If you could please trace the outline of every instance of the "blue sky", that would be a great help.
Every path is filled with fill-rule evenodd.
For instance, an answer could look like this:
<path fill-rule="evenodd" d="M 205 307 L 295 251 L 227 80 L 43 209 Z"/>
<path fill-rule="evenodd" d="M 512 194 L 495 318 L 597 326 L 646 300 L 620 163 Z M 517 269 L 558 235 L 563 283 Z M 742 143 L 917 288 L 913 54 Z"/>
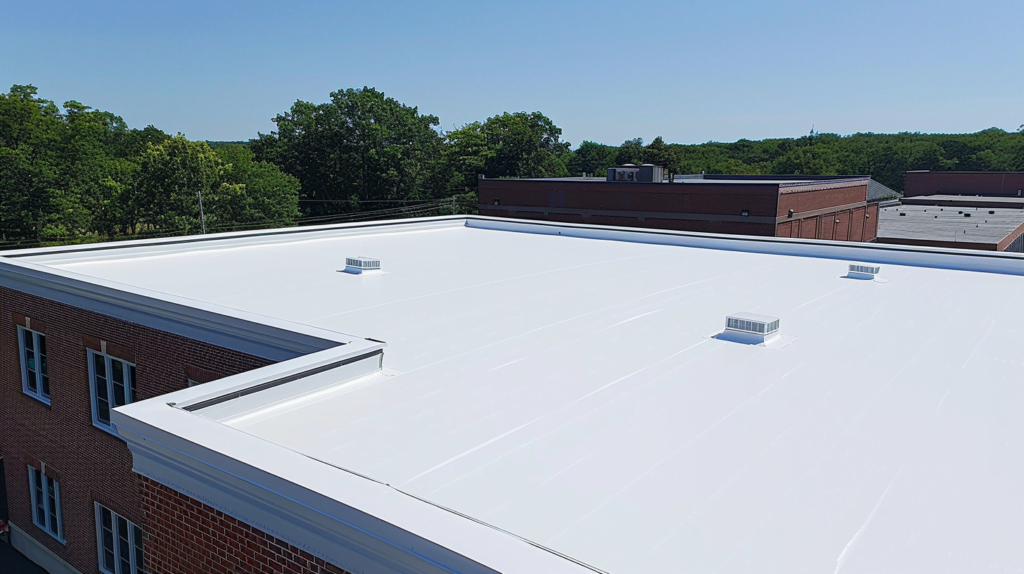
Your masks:
<path fill-rule="evenodd" d="M 322 103 L 333 89 L 373 86 L 403 102 L 439 117 L 445 130 L 504 111 L 539 110 L 552 118 L 574 145 L 585 139 L 613 144 L 635 137 L 685 143 L 800 136 L 811 130 L 846 134 L 862 131 L 972 132 L 993 126 L 1015 131 L 1024 121 L 1024 45 L 1020 40 L 1024 1 L 949 2 L 752 0 L 604 2 L 533 1 L 337 2 L 190 1 L 166 2 L 0 2 L 0 90 L 21 82 L 39 86 L 41 96 L 61 102 L 72 99 L 119 114 L 134 128 L 149 124 L 196 139 L 237 140 L 274 129 L 270 119 L 299 99 Z"/>

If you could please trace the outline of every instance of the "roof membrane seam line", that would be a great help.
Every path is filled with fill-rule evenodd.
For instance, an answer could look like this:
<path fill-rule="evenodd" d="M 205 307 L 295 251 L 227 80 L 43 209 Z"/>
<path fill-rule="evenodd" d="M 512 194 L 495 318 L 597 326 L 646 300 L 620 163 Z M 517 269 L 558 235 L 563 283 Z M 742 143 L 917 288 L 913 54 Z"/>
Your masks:
<path fill-rule="evenodd" d="M 546 546 L 489 523 L 474 517 L 421 497 L 393 486 L 385 484 L 390 488 L 399 493 L 428 504 L 440 509 L 451 513 L 519 540 L 537 548 L 569 561 L 600 574 L 609 574 L 609 573 L 596 567 Z"/>
<path fill-rule="evenodd" d="M 651 253 L 642 255 L 635 255 L 608 260 L 603 260 L 571 266 L 564 266 L 553 269 L 509 277 L 501 279 L 434 292 L 377 304 L 316 317 L 311 320 L 318 321 L 351 313 L 355 313 L 377 308 L 426 298 L 454 293 L 471 289 L 476 289 L 498 284 L 546 275 L 596 266 L 602 266 L 611 263 L 617 263 L 630 260 L 654 257 Z"/>
<path fill-rule="evenodd" d="M 897 472 L 870 512 L 867 518 L 844 548 L 837 558 L 837 564 L 835 574 L 839 573 L 845 563 L 846 558 L 849 552 L 855 547 L 861 536 L 868 527 L 889 492 L 904 469 L 905 465 L 901 465 Z"/>
<path fill-rule="evenodd" d="M 457 359 L 467 354 L 475 353 L 494 346 L 503 344 L 521 337 L 527 336 L 547 328 L 555 327 L 559 325 L 598 313 L 602 313 L 610 309 L 623 305 L 626 301 L 619 301 L 613 304 L 552 323 L 545 324 L 525 332 L 514 335 L 459 354 L 417 367 L 403 372 L 403 374 L 411 373 L 434 366 L 447 361 Z M 722 274 L 677 286 L 642 295 L 630 300 L 635 302 L 671 291 L 705 283 L 717 278 L 740 272 L 736 269 Z"/>
<path fill-rule="evenodd" d="M 772 509 L 776 507 L 792 493 L 817 466 L 821 463 L 850 430 L 871 407 L 889 388 L 910 363 L 920 352 L 920 350 L 905 361 L 901 367 L 890 379 L 874 398 L 868 403 L 822 454 L 792 486 L 780 497 L 775 502 Z M 728 559 L 716 570 L 716 574 L 729 563 L 739 550 L 773 513 L 768 511 L 759 522 L 736 547 Z M 934 333 L 921 348 L 926 348 L 936 336 Z"/>
<path fill-rule="evenodd" d="M 703 501 L 698 507 L 693 509 L 690 513 L 655 544 L 648 552 L 649 553 L 670 537 L 680 528 L 688 522 L 697 513 L 704 508 L 739 476 L 745 472 L 750 468 L 750 463 L 758 459 L 780 439 L 791 431 L 795 427 L 803 421 L 802 419 L 794 422 L 781 432 L 766 445 L 740 469 L 736 472 L 715 491 Z M 800 367 L 796 367 L 779 378 L 781 380 Z M 820 400 L 812 406 L 812 410 L 818 406 Z"/>
<path fill-rule="evenodd" d="M 563 405 L 554 411 L 548 413 L 522 426 L 521 428 L 540 420 L 580 402 L 646 370 L 661 364 L 712 339 L 703 339 L 702 341 L 676 352 L 669 356 L 613 381 L 594 391 Z M 575 416 L 571 419 L 560 424 L 494 458 L 494 459 L 476 467 L 471 472 L 484 468 L 503 459 L 507 456 L 527 446 L 576 421 L 587 413 Z M 687 365 L 689 360 L 670 369 L 658 376 L 663 376 Z M 461 476 L 435 488 L 431 493 L 446 487 L 462 478 Z M 639 386 L 645 386 L 653 381 L 647 381 Z"/>
<path fill-rule="evenodd" d="M 343 471 L 355 476 L 384 486 L 398 493 L 463 518 L 519 540 L 537 548 L 601 574 L 608 574 L 607 572 L 567 555 L 489 523 L 440 504 L 379 480 L 301 452 L 293 451 L 312 460 Z"/>
<path fill-rule="evenodd" d="M 656 463 L 622 487 L 602 502 L 594 507 L 575 522 L 554 535 L 550 538 L 553 540 L 572 529 L 576 525 L 617 497 L 627 489 L 659 467 L 666 461 L 674 457 L 696 441 L 754 400 L 762 395 L 775 385 L 773 381 L 756 394 L 750 397 L 731 411 L 710 425 L 681 446 L 662 458 Z"/>

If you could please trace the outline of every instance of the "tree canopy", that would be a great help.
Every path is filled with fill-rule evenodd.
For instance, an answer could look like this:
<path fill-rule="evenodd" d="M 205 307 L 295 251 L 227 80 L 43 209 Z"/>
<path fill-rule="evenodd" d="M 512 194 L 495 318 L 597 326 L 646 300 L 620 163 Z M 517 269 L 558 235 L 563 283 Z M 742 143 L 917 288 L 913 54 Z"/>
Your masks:
<path fill-rule="evenodd" d="M 0 94 L 0 245 L 71 242 L 196 232 L 200 229 L 199 196 L 202 192 L 207 227 L 216 231 L 257 226 L 293 225 L 298 217 L 298 181 L 273 164 L 255 161 L 249 150 L 234 151 L 230 145 L 217 153 L 205 143 L 187 140 L 183 135 L 171 136 L 152 126 L 131 130 L 121 118 L 109 112 L 96 110 L 74 100 L 60 105 L 38 97 L 35 86 L 15 84 L 7 94 Z"/>
<path fill-rule="evenodd" d="M 34 85 L 16 85 L 0 97 L 0 247 L 195 233 L 201 230 L 220 231 L 334 221 L 339 217 L 406 216 L 449 212 L 453 195 L 463 209 L 474 209 L 478 177 L 552 177 L 603 173 L 606 168 L 622 163 L 657 163 L 676 173 L 836 175 L 868 175 L 897 190 L 902 190 L 905 170 L 1024 170 L 1024 131 L 1010 132 L 993 128 L 970 134 L 811 134 L 805 137 L 686 145 L 632 138 L 616 146 L 585 140 L 574 150 L 554 121 L 538 111 L 503 112 L 449 131 L 440 130 L 438 118 L 368 87 L 335 91 L 325 103 L 298 101 L 273 119 L 276 129 L 246 142 L 198 142 L 151 127 L 131 128 L 118 116 L 71 100 L 60 106 L 39 96 Z"/>

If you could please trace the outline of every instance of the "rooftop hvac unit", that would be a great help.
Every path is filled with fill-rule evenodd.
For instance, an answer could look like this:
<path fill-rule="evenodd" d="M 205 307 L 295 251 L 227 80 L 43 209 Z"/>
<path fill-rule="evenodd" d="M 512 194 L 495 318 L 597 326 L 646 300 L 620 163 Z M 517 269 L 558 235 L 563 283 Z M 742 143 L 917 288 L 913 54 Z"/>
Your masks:
<path fill-rule="evenodd" d="M 359 274 L 370 272 L 380 271 L 381 267 L 380 261 L 381 260 L 362 256 L 357 257 L 346 257 L 346 266 L 344 270 L 346 273 Z"/>

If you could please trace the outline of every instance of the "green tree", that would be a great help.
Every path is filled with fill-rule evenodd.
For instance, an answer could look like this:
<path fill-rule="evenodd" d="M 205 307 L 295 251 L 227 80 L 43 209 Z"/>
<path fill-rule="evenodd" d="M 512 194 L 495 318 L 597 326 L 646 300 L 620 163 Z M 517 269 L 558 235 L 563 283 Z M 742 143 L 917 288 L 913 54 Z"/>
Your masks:
<path fill-rule="evenodd" d="M 617 165 L 634 164 L 641 164 L 645 163 L 644 154 L 645 150 L 642 137 L 624 141 L 618 148 L 615 157 L 615 161 Z"/>
<path fill-rule="evenodd" d="M 204 206 L 217 203 L 219 199 L 214 196 L 224 181 L 224 166 L 214 151 L 206 143 L 190 141 L 180 134 L 159 145 L 149 147 L 141 159 L 137 185 L 126 202 L 130 219 L 134 219 L 133 230 L 166 230 L 169 234 L 186 233 L 198 233 L 201 228 L 199 200 L 201 193 Z M 204 210 L 206 225 L 211 227 L 220 223 L 219 213 L 215 210 Z"/>
<path fill-rule="evenodd" d="M 309 201 L 304 209 L 309 214 L 334 213 L 358 209 L 360 202 L 379 200 L 419 199 L 444 195 L 448 190 L 433 189 L 437 179 L 433 171 L 439 159 L 442 144 L 440 135 L 435 129 L 439 120 L 434 116 L 420 114 L 417 108 L 404 105 L 371 87 L 332 92 L 330 102 L 320 104 L 298 101 L 285 113 L 274 118 L 277 130 L 268 134 L 261 134 L 249 144 L 257 159 L 275 164 L 300 181 L 302 198 Z"/>
<path fill-rule="evenodd" d="M 598 175 L 603 174 L 607 169 L 616 165 L 616 154 L 617 150 L 615 147 L 584 140 L 573 153 L 567 167 L 570 173 L 576 175 L 584 173 Z"/>
<path fill-rule="evenodd" d="M 219 191 L 212 199 L 211 206 L 218 219 L 240 229 L 255 226 L 277 227 L 294 225 L 300 214 L 298 205 L 300 185 L 298 179 L 281 171 L 276 165 L 266 162 L 254 161 L 254 155 L 245 145 L 222 145 L 214 150 L 224 164 L 224 180 Z"/>

